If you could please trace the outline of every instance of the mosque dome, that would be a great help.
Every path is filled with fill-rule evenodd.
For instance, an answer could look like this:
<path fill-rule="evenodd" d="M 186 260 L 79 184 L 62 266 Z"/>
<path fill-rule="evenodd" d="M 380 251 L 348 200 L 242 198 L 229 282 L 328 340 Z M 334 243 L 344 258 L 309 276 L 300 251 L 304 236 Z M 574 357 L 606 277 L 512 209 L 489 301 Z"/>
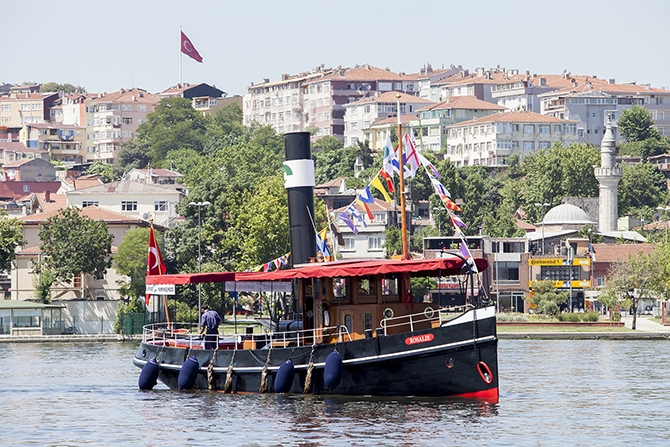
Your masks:
<path fill-rule="evenodd" d="M 542 221 L 543 224 L 548 225 L 580 225 L 595 224 L 589 218 L 586 212 L 574 205 L 566 203 L 552 208 L 547 212 Z"/>

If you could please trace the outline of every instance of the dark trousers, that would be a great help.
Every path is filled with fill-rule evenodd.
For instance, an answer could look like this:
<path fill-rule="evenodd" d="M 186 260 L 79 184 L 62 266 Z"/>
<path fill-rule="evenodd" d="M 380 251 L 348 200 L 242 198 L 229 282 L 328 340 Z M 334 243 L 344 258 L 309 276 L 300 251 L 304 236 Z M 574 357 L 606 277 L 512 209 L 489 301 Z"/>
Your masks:
<path fill-rule="evenodd" d="M 204 349 L 208 350 L 212 350 L 217 348 L 218 342 L 218 331 L 212 332 L 207 331 L 204 338 L 205 343 L 204 344 Z"/>

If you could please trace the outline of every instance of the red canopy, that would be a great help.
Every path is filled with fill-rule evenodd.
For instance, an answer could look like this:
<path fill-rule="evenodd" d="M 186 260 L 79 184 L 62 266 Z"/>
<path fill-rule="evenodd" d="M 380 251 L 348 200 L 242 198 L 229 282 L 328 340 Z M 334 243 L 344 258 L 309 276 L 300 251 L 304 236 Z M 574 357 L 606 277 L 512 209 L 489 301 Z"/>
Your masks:
<path fill-rule="evenodd" d="M 225 272 L 147 276 L 146 284 L 172 284 L 183 285 L 210 282 L 239 281 L 286 281 L 297 278 L 347 277 L 356 276 L 366 276 L 382 274 L 407 273 L 413 273 L 423 276 L 450 276 L 459 274 L 464 262 L 461 258 L 455 256 L 445 258 L 412 260 L 373 260 L 307 264 L 297 268 L 267 272 Z M 485 270 L 488 266 L 486 259 L 478 258 L 474 260 L 479 271 Z"/>

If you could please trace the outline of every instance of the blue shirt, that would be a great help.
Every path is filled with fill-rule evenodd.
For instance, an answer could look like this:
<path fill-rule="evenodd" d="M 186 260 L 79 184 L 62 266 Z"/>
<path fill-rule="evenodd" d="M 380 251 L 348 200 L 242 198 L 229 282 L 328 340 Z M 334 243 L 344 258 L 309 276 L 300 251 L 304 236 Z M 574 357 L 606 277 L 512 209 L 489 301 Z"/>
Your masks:
<path fill-rule="evenodd" d="M 201 321 L 201 326 L 206 328 L 207 333 L 217 333 L 219 324 L 221 324 L 222 320 L 218 313 L 213 310 L 208 310 L 202 314 Z"/>

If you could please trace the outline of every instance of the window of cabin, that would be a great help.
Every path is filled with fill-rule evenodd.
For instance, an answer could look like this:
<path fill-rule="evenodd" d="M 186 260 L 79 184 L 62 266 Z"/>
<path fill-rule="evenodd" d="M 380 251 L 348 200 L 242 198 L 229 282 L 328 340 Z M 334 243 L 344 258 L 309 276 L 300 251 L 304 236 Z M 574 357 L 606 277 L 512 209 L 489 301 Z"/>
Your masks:
<path fill-rule="evenodd" d="M 347 298 L 347 282 L 346 278 L 335 277 L 337 278 L 333 278 L 333 298 L 336 300 L 341 300 Z"/>
<path fill-rule="evenodd" d="M 393 277 L 386 277 L 382 279 L 382 295 L 397 295 L 398 291 L 398 287 L 397 278 Z"/>
<path fill-rule="evenodd" d="M 344 324 L 349 334 L 353 333 L 352 328 L 352 318 L 350 314 L 345 314 L 344 319 Z"/>
<path fill-rule="evenodd" d="M 372 329 L 372 313 L 370 312 L 365 312 L 363 315 L 363 324 L 364 330 Z"/>

